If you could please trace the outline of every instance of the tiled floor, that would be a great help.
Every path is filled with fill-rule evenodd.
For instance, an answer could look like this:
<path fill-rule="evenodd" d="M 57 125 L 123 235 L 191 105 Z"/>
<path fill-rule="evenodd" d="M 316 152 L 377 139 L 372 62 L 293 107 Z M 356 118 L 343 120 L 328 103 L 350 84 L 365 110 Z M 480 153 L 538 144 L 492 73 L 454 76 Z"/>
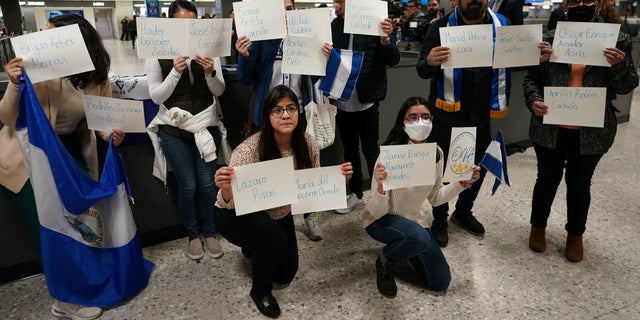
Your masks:
<path fill-rule="evenodd" d="M 435 295 L 418 287 L 416 277 L 407 266 L 399 269 L 398 276 L 398 296 L 392 299 L 382 297 L 376 290 L 374 261 L 382 245 L 367 236 L 361 227 L 359 211 L 343 215 L 323 212 L 320 218 L 325 234 L 324 241 L 312 242 L 306 238 L 301 217 L 296 217 L 300 255 L 300 269 L 291 286 L 274 294 L 282 308 L 282 319 L 640 319 L 640 191 L 639 149 L 640 121 L 633 115 L 638 113 L 640 91 L 636 91 L 631 121 L 620 125 L 615 145 L 599 164 L 593 180 L 591 210 L 585 236 L 585 261 L 571 264 L 563 256 L 565 233 L 564 184 L 560 187 L 548 226 L 548 250 L 543 254 L 534 253 L 527 248 L 531 192 L 534 184 L 536 160 L 532 149 L 508 157 L 512 187 L 502 186 L 494 197 L 490 196 L 490 181 L 485 184 L 474 208 L 475 214 L 488 231 L 482 240 L 454 226 L 450 227 L 450 243 L 443 251 L 451 266 L 453 279 L 446 295 Z M 105 311 L 103 319 L 263 319 L 248 296 L 250 285 L 249 264 L 236 247 L 223 240 L 226 253 L 221 259 L 206 258 L 200 263 L 189 261 L 184 254 L 186 238 L 146 248 L 145 257 L 157 264 L 147 289 L 124 305 Z M 0 286 L 0 319 L 50 319 L 50 302 L 43 275 Z M 143 67 L 128 45 L 114 40 L 107 41 L 116 63 L 112 69 L 121 74 L 143 73 Z M 113 55 L 114 48 L 123 52 Z"/>

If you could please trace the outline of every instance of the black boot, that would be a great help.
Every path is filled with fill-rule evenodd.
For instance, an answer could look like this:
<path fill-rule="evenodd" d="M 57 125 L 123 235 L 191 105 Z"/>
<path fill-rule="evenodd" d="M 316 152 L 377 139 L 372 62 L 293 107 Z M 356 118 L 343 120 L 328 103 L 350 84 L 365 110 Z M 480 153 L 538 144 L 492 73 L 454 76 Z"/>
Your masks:
<path fill-rule="evenodd" d="M 434 219 L 431 225 L 431 231 L 440 247 L 446 247 L 448 243 L 448 223 L 446 219 Z"/>
<path fill-rule="evenodd" d="M 250 294 L 251 297 L 259 311 L 264 315 L 270 318 L 277 318 L 280 316 L 281 312 L 280 308 L 274 296 L 270 293 L 260 298 L 257 294 L 251 293 Z"/>
<path fill-rule="evenodd" d="M 377 287 L 379 291 L 383 296 L 391 298 L 395 297 L 397 293 L 397 287 L 395 282 L 394 273 L 394 264 L 388 260 L 383 264 L 379 256 L 376 261 L 377 283 Z"/>

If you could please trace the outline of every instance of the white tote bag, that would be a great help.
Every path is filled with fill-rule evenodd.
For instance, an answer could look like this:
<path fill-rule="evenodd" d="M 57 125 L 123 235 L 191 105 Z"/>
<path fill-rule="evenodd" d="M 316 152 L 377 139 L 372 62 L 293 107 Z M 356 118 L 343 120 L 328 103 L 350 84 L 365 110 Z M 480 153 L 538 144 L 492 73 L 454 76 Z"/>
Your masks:
<path fill-rule="evenodd" d="M 317 104 L 313 101 L 309 102 L 305 107 L 305 112 L 307 123 L 306 132 L 314 137 L 320 149 L 324 149 L 332 145 L 335 139 L 337 107 L 330 104 L 328 97 L 321 95 L 322 99 L 321 103 Z"/>

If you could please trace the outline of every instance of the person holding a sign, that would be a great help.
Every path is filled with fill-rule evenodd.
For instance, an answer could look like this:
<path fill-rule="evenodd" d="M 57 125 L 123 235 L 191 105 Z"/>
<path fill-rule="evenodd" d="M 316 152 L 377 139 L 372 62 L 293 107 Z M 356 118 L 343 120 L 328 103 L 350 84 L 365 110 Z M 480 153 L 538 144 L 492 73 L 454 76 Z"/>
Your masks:
<path fill-rule="evenodd" d="M 95 70 L 33 84 L 38 100 L 46 113 L 56 133 L 69 153 L 84 170 L 96 181 L 99 177 L 96 135 L 108 142 L 112 136 L 115 147 L 123 141 L 125 133 L 115 127 L 112 132 L 94 132 L 88 129 L 82 99 L 82 95 L 111 96 L 111 89 L 108 77 L 110 58 L 102 43 L 100 36 L 90 23 L 83 18 L 73 14 L 66 14 L 51 18 L 48 25 L 49 29 L 75 24 L 78 25 L 94 66 Z M 19 93 L 19 80 L 22 75 L 24 66 L 22 57 L 17 57 L 8 62 L 4 69 L 10 80 L 9 84 L 0 103 L 0 120 L 4 125 L 0 131 L 0 169 L 0 191 L 15 203 L 26 225 L 39 260 L 41 260 L 40 225 L 33 190 L 16 136 L 15 125 L 18 115 Z M 54 315 L 61 317 L 84 319 L 95 319 L 103 313 L 100 307 L 82 306 L 56 300 L 51 308 Z"/>
<path fill-rule="evenodd" d="M 468 25 L 491 24 L 495 26 L 508 25 L 507 18 L 488 9 L 487 0 L 460 0 L 451 14 L 433 23 L 426 35 L 416 68 L 419 76 L 424 79 L 431 78 L 429 99 L 434 115 L 434 127 L 439 146 L 443 148 L 445 158 L 448 156 L 451 139 L 451 128 L 456 127 L 476 127 L 476 150 L 474 163 L 478 163 L 492 139 L 491 134 L 490 117 L 506 117 L 509 84 L 504 80 L 510 69 L 494 69 L 490 66 L 452 69 L 444 69 L 440 66 L 449 60 L 451 53 L 449 48 L 441 45 L 440 28 Z M 469 189 L 461 192 L 451 219 L 471 234 L 482 236 L 485 232 L 484 226 L 472 215 L 473 204 L 478 194 L 487 169 L 482 168 L 479 180 Z M 431 229 L 440 245 L 445 247 L 448 243 L 448 224 L 447 220 L 449 209 L 447 202 L 432 209 L 434 218 Z"/>
<path fill-rule="evenodd" d="M 373 25 L 378 25 L 383 32 L 385 36 L 377 36 L 345 33 L 346 22 L 345 18 L 346 0 L 334 0 L 334 6 L 337 17 L 331 23 L 333 43 L 334 48 L 362 51 L 364 55 L 361 68 L 350 101 L 344 101 L 338 100 L 332 101 L 338 109 L 336 117 L 336 123 L 344 150 L 344 160 L 353 163 L 354 171 L 354 177 L 349 181 L 348 188 L 350 193 L 348 197 L 347 208 L 335 210 L 342 214 L 350 212 L 353 208 L 364 203 L 363 198 L 363 179 L 360 150 L 361 146 L 366 163 L 368 173 L 371 178 L 380 149 L 378 144 L 379 134 L 379 112 L 380 102 L 386 97 L 387 89 L 387 67 L 395 66 L 400 60 L 400 54 L 396 44 L 396 39 L 393 25 L 391 19 L 385 18 L 379 22 L 371 21 Z"/>
<path fill-rule="evenodd" d="M 451 279 L 449 266 L 433 234 L 425 225 L 425 220 L 420 210 L 425 199 L 435 206 L 448 202 L 480 177 L 479 167 L 474 165 L 472 179 L 444 185 L 443 179 L 444 156 L 442 151 L 438 146 L 436 156 L 435 175 L 436 179 L 433 186 L 421 186 L 388 190 L 383 190 L 383 183 L 388 177 L 388 172 L 384 163 L 379 161 L 375 167 L 371 186 L 372 196 L 362 215 L 363 225 L 366 232 L 374 239 L 386 244 L 376 261 L 377 286 L 380 293 L 388 297 L 395 297 L 397 290 L 394 275 L 394 267 L 402 261 L 409 260 L 421 277 L 425 287 L 431 290 L 440 291 L 447 289 Z M 417 144 L 436 141 L 430 133 L 432 128 L 432 115 L 427 100 L 421 97 L 413 97 L 406 100 L 400 108 L 394 126 L 383 145 Z"/>
<path fill-rule="evenodd" d="M 250 295 L 260 312 L 268 317 L 277 318 L 280 314 L 280 308 L 272 293 L 273 286 L 272 281 L 281 285 L 286 285 L 292 281 L 298 269 L 298 248 L 293 218 L 290 205 L 283 206 L 242 215 L 236 215 L 234 199 L 234 191 L 239 187 L 234 175 L 234 167 L 270 160 L 288 157 L 292 157 L 295 169 L 315 168 L 320 166 L 319 157 L 319 149 L 313 137 L 305 133 L 299 122 L 299 100 L 291 89 L 283 85 L 278 85 L 269 92 L 264 101 L 260 131 L 249 137 L 234 150 L 228 167 L 222 167 L 215 172 L 215 183 L 220 189 L 216 202 L 215 221 L 221 232 L 228 241 L 242 248 L 243 254 L 252 260 L 252 286 Z M 343 163 L 342 168 L 345 179 L 349 179 L 352 174 L 351 163 Z"/>
<path fill-rule="evenodd" d="M 147 59 L 146 66 L 150 95 L 153 101 L 161 106 L 158 114 L 150 126 L 150 135 L 158 134 L 160 150 L 156 150 L 156 159 L 163 155 L 174 172 L 178 188 L 177 208 L 181 215 L 189 240 L 186 255 L 195 261 L 203 258 L 205 252 L 214 258 L 221 258 L 224 251 L 215 236 L 217 232 L 213 217 L 215 198 L 218 190 L 213 181 L 214 173 L 217 167 L 218 151 L 223 150 L 224 137 L 220 137 L 225 131 L 220 118 L 220 110 L 216 97 L 222 95 L 225 88 L 220 59 L 207 56 L 196 55 L 194 59 L 184 56 L 178 56 L 173 59 Z M 169 18 L 197 18 L 197 9 L 191 1 L 178 0 L 172 2 L 169 8 Z M 196 215 L 196 197 L 198 200 L 203 223 L 201 233 L 198 227 Z M 166 171 L 166 166 L 161 166 L 160 170 Z M 162 177 L 166 178 L 164 171 Z"/>
<path fill-rule="evenodd" d="M 305 106 L 312 100 L 311 89 L 311 84 L 315 79 L 311 80 L 309 75 L 282 73 L 283 47 L 283 39 L 273 39 L 257 41 L 252 41 L 246 36 L 240 36 L 234 45 L 238 53 L 238 77 L 241 83 L 252 87 L 252 93 L 249 103 L 249 117 L 244 129 L 245 134 L 252 133 L 261 120 L 262 108 L 267 92 L 278 85 L 284 85 L 290 88 L 299 99 L 299 104 Z M 309 238 L 314 241 L 322 240 L 322 230 L 317 218 L 317 213 L 313 212 L 303 215 Z M 295 4 L 293 0 L 284 0 L 285 11 L 295 10 Z M 325 44 L 323 50 L 326 57 L 330 49 L 330 44 Z M 306 122 L 306 118 L 302 117 L 301 121 Z M 303 108 L 300 112 L 305 112 Z"/>
<path fill-rule="evenodd" d="M 590 192 L 591 180 L 597 165 L 602 157 L 609 149 L 613 143 L 617 129 L 616 108 L 612 102 L 618 94 L 626 94 L 632 92 L 638 85 L 639 80 L 632 58 L 632 47 L 630 35 L 621 30 L 617 37 L 616 47 L 602 49 L 602 54 L 610 66 L 542 62 L 539 67 L 529 70 L 523 82 L 526 105 L 531 112 L 529 136 L 533 143 L 537 159 L 537 178 L 533 191 L 532 205 L 530 222 L 531 226 L 529 242 L 530 249 L 536 252 L 543 252 L 546 248 L 545 230 L 555 196 L 564 172 L 567 189 L 567 221 L 565 228 L 567 235 L 564 255 L 569 261 L 578 262 L 582 260 L 584 255 L 582 236 L 586 229 L 586 224 L 590 203 Z M 544 118 L 553 108 L 545 103 L 545 87 L 597 87 L 606 88 L 606 94 L 604 110 L 604 122 L 601 127 L 592 127 L 568 125 L 544 124 Z M 600 14 L 601 2 L 597 0 L 567 0 L 567 17 L 570 21 L 603 23 L 609 20 Z M 545 34 L 549 53 L 554 39 L 559 36 L 558 29 Z M 598 26 L 588 26 L 593 30 L 598 30 Z"/>

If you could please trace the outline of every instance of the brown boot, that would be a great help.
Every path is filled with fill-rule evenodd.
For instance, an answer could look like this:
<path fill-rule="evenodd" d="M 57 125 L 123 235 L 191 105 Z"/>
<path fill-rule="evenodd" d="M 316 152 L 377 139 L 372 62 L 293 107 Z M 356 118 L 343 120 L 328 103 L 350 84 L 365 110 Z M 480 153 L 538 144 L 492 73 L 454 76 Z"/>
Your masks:
<path fill-rule="evenodd" d="M 534 227 L 532 224 L 530 232 L 529 245 L 530 249 L 535 252 L 544 252 L 546 249 L 546 247 L 545 228 L 540 228 Z"/>
<path fill-rule="evenodd" d="M 567 235 L 566 243 L 565 256 L 569 261 L 574 262 L 579 262 L 583 260 L 583 255 L 584 251 L 583 248 L 582 235 L 576 235 L 569 233 Z"/>

